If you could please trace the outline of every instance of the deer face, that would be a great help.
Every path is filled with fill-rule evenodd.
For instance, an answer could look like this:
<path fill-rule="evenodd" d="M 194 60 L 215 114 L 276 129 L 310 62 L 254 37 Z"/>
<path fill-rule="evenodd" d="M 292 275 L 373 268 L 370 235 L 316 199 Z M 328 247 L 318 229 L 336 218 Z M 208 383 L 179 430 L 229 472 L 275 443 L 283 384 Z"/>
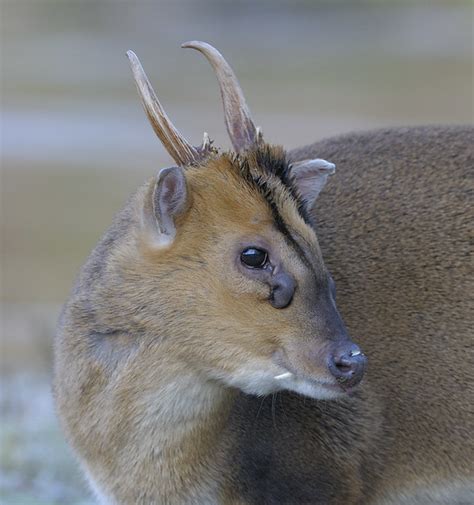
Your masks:
<path fill-rule="evenodd" d="M 198 148 L 194 148 L 181 137 L 170 123 L 133 53 L 129 54 L 140 94 L 155 131 L 179 166 L 162 170 L 144 194 L 139 241 L 141 254 L 145 262 L 146 277 L 135 276 L 149 301 L 147 323 L 157 334 L 165 332 L 169 353 L 210 380 L 219 381 L 252 394 L 265 394 L 282 389 L 288 389 L 317 398 L 332 398 L 358 384 L 364 372 L 365 358 L 357 346 L 351 342 L 335 304 L 334 284 L 324 264 L 315 233 L 307 216 L 334 165 L 319 159 L 300 162 L 289 167 L 282 149 L 264 144 L 259 129 L 255 128 L 232 70 L 214 48 L 203 43 L 189 43 L 186 47 L 193 47 L 204 53 L 217 72 L 223 97 L 227 126 L 236 154 L 218 156 L 207 140 Z"/>
<path fill-rule="evenodd" d="M 210 161 L 204 166 L 184 171 L 178 168 L 168 169 L 153 182 L 145 197 L 143 227 L 141 251 L 146 260 L 146 277 L 139 282 L 149 286 L 149 299 L 159 298 L 159 309 L 151 301 L 149 321 L 157 314 L 156 333 L 163 332 L 163 326 L 170 328 L 168 340 L 174 340 L 173 350 L 181 360 L 211 380 L 218 380 L 252 394 L 265 394 L 287 388 L 316 398 L 334 397 L 355 386 L 361 380 L 366 360 L 350 339 L 336 307 L 334 284 L 324 264 L 314 230 L 305 219 L 305 206 L 309 203 L 299 197 L 298 178 L 292 177 L 281 149 L 263 146 L 256 150 L 240 157 L 223 156 Z M 305 184 L 320 184 L 321 168 L 310 177 L 306 172 Z M 152 279 L 161 279 L 154 287 Z"/>

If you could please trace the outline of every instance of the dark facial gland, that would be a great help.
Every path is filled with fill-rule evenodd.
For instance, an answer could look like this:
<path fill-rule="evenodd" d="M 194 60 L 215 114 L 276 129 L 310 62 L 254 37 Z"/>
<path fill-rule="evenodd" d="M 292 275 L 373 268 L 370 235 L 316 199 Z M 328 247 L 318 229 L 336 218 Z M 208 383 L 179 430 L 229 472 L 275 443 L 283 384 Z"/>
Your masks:
<path fill-rule="evenodd" d="M 275 308 L 283 309 L 289 306 L 292 300 L 296 286 L 296 283 L 291 275 L 279 268 L 277 269 L 271 262 L 267 251 L 259 247 L 248 247 L 240 253 L 240 260 L 243 266 L 249 270 L 249 274 L 268 284 L 270 288 L 269 302 Z"/>

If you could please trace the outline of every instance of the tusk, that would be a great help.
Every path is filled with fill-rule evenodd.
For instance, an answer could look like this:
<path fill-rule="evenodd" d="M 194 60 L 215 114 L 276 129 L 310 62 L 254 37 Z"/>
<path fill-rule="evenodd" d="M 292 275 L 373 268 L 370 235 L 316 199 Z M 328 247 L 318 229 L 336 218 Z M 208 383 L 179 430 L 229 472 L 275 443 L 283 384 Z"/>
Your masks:
<path fill-rule="evenodd" d="M 289 372 L 285 372 L 287 373 L 283 373 L 274 377 L 275 380 L 281 380 L 287 378 L 289 378 L 293 376 L 293 373 Z"/>

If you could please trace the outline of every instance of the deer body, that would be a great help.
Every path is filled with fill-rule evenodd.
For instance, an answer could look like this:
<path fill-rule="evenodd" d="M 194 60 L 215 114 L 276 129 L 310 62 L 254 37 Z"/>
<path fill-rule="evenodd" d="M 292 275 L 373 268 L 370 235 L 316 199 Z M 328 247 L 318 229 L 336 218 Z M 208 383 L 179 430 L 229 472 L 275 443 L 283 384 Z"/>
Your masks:
<path fill-rule="evenodd" d="M 474 496 L 472 337 L 472 279 L 468 236 L 473 215 L 467 200 L 473 171 L 472 127 L 396 129 L 343 136 L 290 152 L 264 144 L 241 102 L 239 116 L 226 111 L 228 129 L 238 155 L 216 153 L 208 143 L 196 149 L 179 139 L 168 149 L 179 165 L 159 172 L 134 194 L 89 258 L 62 313 L 56 344 L 55 397 L 63 426 L 102 504 L 323 504 L 332 505 L 466 503 Z M 244 100 L 228 82 L 222 93 L 228 108 Z M 318 158 L 322 156 L 338 163 L 338 174 L 312 206 L 333 167 Z M 365 358 L 348 336 L 353 335 L 371 360 L 362 385 L 355 389 L 365 370 Z M 160 137 L 167 120 L 160 111 L 153 125 Z M 155 115 L 147 97 L 148 83 L 142 93 L 149 117 Z M 333 277 L 338 285 L 337 303 L 347 325 L 336 310 Z M 218 57 L 212 54 L 211 64 L 219 66 Z M 203 49 L 202 42 L 188 46 Z M 141 67 L 135 66 L 139 83 Z"/>

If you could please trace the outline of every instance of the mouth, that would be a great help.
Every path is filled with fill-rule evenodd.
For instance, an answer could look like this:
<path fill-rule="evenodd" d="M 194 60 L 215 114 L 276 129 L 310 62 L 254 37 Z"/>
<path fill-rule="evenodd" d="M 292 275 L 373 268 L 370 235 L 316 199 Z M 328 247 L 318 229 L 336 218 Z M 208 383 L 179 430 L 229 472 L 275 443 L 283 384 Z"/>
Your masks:
<path fill-rule="evenodd" d="M 316 399 L 326 399 L 347 396 L 351 396 L 357 390 L 365 368 L 366 358 L 357 346 L 353 345 L 349 350 L 347 364 L 344 360 L 346 356 L 338 357 L 338 361 L 334 360 L 333 368 L 330 360 L 328 364 L 315 360 L 314 365 L 306 364 L 304 369 L 294 365 L 283 348 L 273 354 L 273 362 L 281 372 L 273 376 L 273 382 L 277 388 L 294 391 Z M 335 354 L 329 354 L 331 358 Z"/>
<path fill-rule="evenodd" d="M 273 377 L 279 388 L 297 392 L 315 399 L 331 399 L 347 395 L 351 395 L 355 389 L 355 387 L 348 388 L 334 380 L 322 379 L 316 378 L 306 375 L 299 374 L 294 371 L 289 371 L 286 366 L 285 371 Z"/>

